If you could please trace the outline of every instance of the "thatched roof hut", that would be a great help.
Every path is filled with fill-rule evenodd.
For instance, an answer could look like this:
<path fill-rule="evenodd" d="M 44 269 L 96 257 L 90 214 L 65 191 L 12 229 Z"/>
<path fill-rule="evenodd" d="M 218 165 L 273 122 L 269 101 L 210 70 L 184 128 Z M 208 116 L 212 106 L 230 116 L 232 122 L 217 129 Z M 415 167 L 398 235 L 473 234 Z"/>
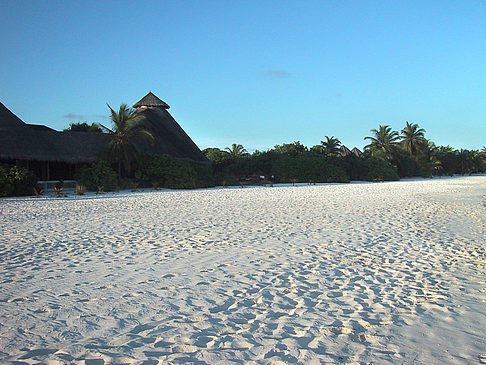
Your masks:
<path fill-rule="evenodd" d="M 37 132 L 22 121 L 0 102 L 0 159 L 5 160 L 13 160 L 17 159 L 24 160 L 47 160 L 51 154 L 49 147 L 44 140 L 39 138 Z"/>
<path fill-rule="evenodd" d="M 169 105 L 160 99 L 151 92 L 150 92 L 145 96 L 144 96 L 140 101 L 133 105 L 133 107 L 138 109 L 151 108 L 158 108 L 169 109 L 170 107 Z"/>
<path fill-rule="evenodd" d="M 208 161 L 202 152 L 171 115 L 167 110 L 170 107 L 151 92 L 133 106 L 142 117 L 139 123 L 153 134 L 154 138 L 154 143 L 150 146 L 140 146 L 144 152 L 155 154 L 167 154 L 177 158 L 186 159 L 207 163 Z"/>
<path fill-rule="evenodd" d="M 106 144 L 107 136 L 100 133 L 66 132 L 57 132 L 45 126 L 26 124 L 9 110 L 0 102 L 0 160 L 9 160 L 42 161 L 77 163 L 87 163 L 95 161 Z"/>
<path fill-rule="evenodd" d="M 40 125 L 30 125 L 25 123 L 0 103 L 0 161 L 25 161 L 58 162 L 68 164 L 90 163 L 96 161 L 105 150 L 110 135 L 105 133 L 79 132 L 70 131 L 58 132 L 48 127 Z M 134 105 L 137 110 L 143 117 L 140 121 L 144 128 L 152 132 L 155 141 L 153 145 L 140 146 L 144 152 L 154 154 L 167 154 L 179 159 L 188 159 L 200 162 L 208 163 L 207 159 L 197 146 L 168 112 L 169 105 L 161 100 L 150 91 L 146 96 Z"/>

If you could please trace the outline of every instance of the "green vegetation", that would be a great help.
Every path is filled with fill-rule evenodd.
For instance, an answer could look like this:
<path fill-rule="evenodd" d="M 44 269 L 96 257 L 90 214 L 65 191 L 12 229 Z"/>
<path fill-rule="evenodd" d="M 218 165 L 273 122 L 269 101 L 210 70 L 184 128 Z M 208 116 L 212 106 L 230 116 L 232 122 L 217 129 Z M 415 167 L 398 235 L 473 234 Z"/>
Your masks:
<path fill-rule="evenodd" d="M 22 167 L 0 164 L 0 197 L 11 196 L 16 196 L 33 195 L 36 188 L 39 193 L 40 189 L 37 186 L 37 178 L 33 172 Z"/>
<path fill-rule="evenodd" d="M 143 161 L 139 165 L 135 176 L 142 186 L 156 188 L 160 187 L 169 188 L 187 189 L 214 186 L 214 181 L 212 172 L 212 168 L 210 165 L 184 160 L 179 160 L 167 155 L 151 155 L 143 157 Z"/>
<path fill-rule="evenodd" d="M 327 141 L 321 141 L 321 146 L 322 144 L 324 153 L 330 156 L 337 156 L 339 152 L 339 148 L 340 148 L 342 144 L 341 143 L 338 139 L 333 136 L 331 137 L 325 136 L 326 140 Z"/>
<path fill-rule="evenodd" d="M 86 189 L 84 185 L 76 185 L 76 186 L 75 190 L 77 195 L 84 195 L 86 191 Z"/>
<path fill-rule="evenodd" d="M 239 158 L 245 156 L 249 155 L 248 154 L 247 150 L 240 144 L 232 144 L 232 147 L 226 147 L 226 151 L 228 152 L 228 157 L 235 158 Z"/>
<path fill-rule="evenodd" d="M 140 117 L 135 110 L 129 107 L 125 104 L 122 104 L 117 113 L 108 105 L 111 113 L 112 129 L 105 128 L 111 135 L 108 145 L 107 154 L 108 160 L 118 165 L 118 180 L 121 181 L 122 165 L 128 174 L 131 172 L 132 164 L 139 161 L 140 154 L 137 148 L 137 142 L 153 142 L 154 136 L 139 124 Z"/>
<path fill-rule="evenodd" d="M 100 191 L 112 191 L 116 189 L 117 185 L 117 175 L 108 162 L 101 160 L 90 166 L 83 167 L 78 170 L 75 175 L 75 179 L 78 185 L 84 186 L 87 190 L 99 192 Z"/>
<path fill-rule="evenodd" d="M 85 132 L 102 133 L 102 129 L 99 124 L 93 122 L 90 126 L 87 122 L 79 122 L 77 123 L 70 123 L 69 127 L 63 130 L 64 131 Z"/>
<path fill-rule="evenodd" d="M 486 172 L 486 147 L 480 151 L 456 150 L 448 146 L 437 146 L 425 138 L 425 130 L 416 124 L 407 122 L 400 134 L 388 125 L 380 125 L 378 129 L 371 129 L 372 135 L 364 138 L 370 142 L 365 148 L 363 156 L 345 154 L 340 140 L 335 137 L 326 136 L 321 144 L 308 148 L 298 141 L 277 146 L 267 151 L 256 151 L 252 154 L 244 153 L 237 155 L 228 153 L 238 146 L 238 150 L 244 151 L 243 145 L 234 144 L 225 151 L 216 148 L 209 148 L 202 151 L 213 164 L 216 183 L 221 185 L 229 181 L 234 183 L 248 176 L 264 176 L 276 182 L 341 182 L 362 180 L 366 181 L 397 180 L 403 177 L 420 176 L 424 177 L 459 174 L 466 174 Z"/>
<path fill-rule="evenodd" d="M 368 136 L 363 139 L 372 141 L 364 148 L 370 151 L 372 155 L 381 158 L 386 158 L 390 159 L 392 158 L 398 144 L 399 137 L 398 132 L 392 130 L 390 126 L 386 125 L 380 125 L 378 130 L 372 129 L 373 136 Z"/>
<path fill-rule="evenodd" d="M 218 185 L 226 186 L 265 181 L 275 183 L 306 183 L 364 181 L 391 181 L 406 177 L 420 176 L 425 177 L 459 174 L 486 173 L 486 146 L 481 150 L 456 150 L 449 146 L 437 146 L 425 137 L 425 130 L 417 124 L 407 122 L 400 134 L 388 125 L 381 125 L 364 139 L 370 141 L 363 154 L 358 156 L 344 148 L 340 140 L 333 136 L 328 136 L 318 145 L 309 148 L 297 141 L 276 146 L 268 151 L 256 151 L 250 155 L 241 144 L 234 144 L 224 150 L 217 148 L 208 148 L 202 151 L 212 164 L 197 163 L 193 161 L 177 159 L 167 155 L 142 155 L 135 147 L 140 140 L 150 141 L 154 138 L 149 132 L 138 126 L 138 119 L 133 110 L 122 104 L 118 113 L 110 108 L 112 114 L 113 130 L 109 130 L 112 135 L 108 148 L 109 161 L 101 160 L 91 165 L 79 168 L 75 174 L 77 184 L 76 193 L 82 195 L 86 190 L 98 192 L 130 188 L 170 188 L 187 189 L 207 187 Z M 33 172 L 21 167 L 8 165 L 0 165 L 0 196 L 39 195 L 44 191 L 36 185 L 37 179 Z M 59 197 L 63 188 L 61 181 L 54 187 Z M 87 127 L 88 123 L 76 123 Z M 118 175 L 112 167 L 118 167 Z M 71 129 L 76 130 L 73 123 Z"/>

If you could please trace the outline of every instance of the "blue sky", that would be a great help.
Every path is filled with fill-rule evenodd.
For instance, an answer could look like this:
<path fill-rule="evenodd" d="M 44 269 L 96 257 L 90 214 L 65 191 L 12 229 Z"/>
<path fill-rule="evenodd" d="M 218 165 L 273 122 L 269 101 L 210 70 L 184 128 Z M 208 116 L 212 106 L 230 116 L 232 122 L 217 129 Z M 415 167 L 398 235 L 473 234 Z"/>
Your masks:
<path fill-rule="evenodd" d="M 427 131 L 426 136 L 438 144 L 449 144 L 456 148 L 480 149 L 486 142 L 486 1 L 143 1 L 0 1 L 0 39 L 2 46 L 0 61 L 0 101 L 27 123 L 45 124 L 61 130 L 71 122 L 83 121 L 108 123 L 108 103 L 117 108 L 123 101 L 132 105 L 150 90 L 171 106 L 170 112 L 201 149 L 210 146 L 223 148 L 239 142 L 249 150 L 264 150 L 279 144 L 298 140 L 309 147 L 318 144 L 326 135 L 335 136 L 349 147 L 363 147 L 370 129 L 385 123 L 400 131 L 407 121 L 417 123 Z"/>

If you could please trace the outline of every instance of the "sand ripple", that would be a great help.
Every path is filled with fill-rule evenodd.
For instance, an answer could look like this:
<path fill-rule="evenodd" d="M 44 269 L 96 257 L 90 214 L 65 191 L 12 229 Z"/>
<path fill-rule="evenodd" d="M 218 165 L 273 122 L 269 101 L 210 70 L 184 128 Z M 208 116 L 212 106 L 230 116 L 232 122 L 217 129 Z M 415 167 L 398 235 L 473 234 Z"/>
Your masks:
<path fill-rule="evenodd" d="M 484 331 L 486 327 L 485 276 L 486 178 L 471 177 L 388 183 L 150 192 L 61 199 L 2 199 L 0 203 L 0 361 L 27 364 L 42 362 L 50 364 L 171 363 L 223 364 L 233 363 L 413 363 L 418 364 L 477 363 L 486 361 Z"/>

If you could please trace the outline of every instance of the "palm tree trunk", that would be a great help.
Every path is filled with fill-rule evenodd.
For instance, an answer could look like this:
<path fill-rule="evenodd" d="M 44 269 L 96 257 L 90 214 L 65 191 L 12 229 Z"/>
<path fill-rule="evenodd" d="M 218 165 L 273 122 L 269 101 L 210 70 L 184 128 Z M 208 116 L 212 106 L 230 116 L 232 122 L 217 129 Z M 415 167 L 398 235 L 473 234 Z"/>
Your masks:
<path fill-rule="evenodd" d="M 121 184 L 121 161 L 119 161 L 118 164 L 118 186 L 122 185 Z"/>

